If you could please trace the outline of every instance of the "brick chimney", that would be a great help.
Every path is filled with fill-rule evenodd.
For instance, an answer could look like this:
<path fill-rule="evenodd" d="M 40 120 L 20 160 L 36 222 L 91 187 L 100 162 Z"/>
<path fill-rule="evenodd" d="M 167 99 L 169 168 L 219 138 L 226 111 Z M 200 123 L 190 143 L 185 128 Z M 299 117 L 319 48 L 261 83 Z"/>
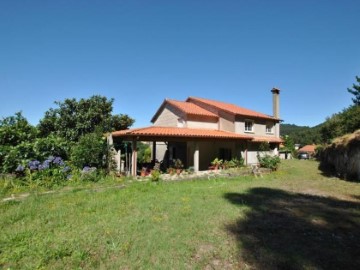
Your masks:
<path fill-rule="evenodd" d="M 274 88 L 270 91 L 273 93 L 273 117 L 278 118 L 280 118 L 279 109 L 279 99 L 280 89 L 276 88 Z"/>

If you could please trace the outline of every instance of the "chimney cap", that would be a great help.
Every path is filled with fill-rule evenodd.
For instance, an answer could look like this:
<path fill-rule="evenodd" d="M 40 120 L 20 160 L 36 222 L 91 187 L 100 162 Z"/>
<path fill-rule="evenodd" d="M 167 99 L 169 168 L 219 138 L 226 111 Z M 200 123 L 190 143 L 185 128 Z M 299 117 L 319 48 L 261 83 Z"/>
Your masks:
<path fill-rule="evenodd" d="M 273 87 L 271 91 L 271 92 L 275 94 L 275 93 L 278 94 L 280 93 L 280 89 L 276 87 Z"/>

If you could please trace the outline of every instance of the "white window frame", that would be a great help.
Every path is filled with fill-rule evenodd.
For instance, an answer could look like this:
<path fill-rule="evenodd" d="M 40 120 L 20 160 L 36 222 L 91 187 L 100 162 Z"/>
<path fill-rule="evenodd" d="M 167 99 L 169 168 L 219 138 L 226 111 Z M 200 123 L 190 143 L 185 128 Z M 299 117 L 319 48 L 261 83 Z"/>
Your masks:
<path fill-rule="evenodd" d="M 184 126 L 185 128 L 185 120 L 182 118 L 178 118 L 177 127 L 183 128 Z"/>
<path fill-rule="evenodd" d="M 244 124 L 244 131 L 249 133 L 253 133 L 254 131 L 254 121 L 249 119 L 245 119 Z M 247 123 L 251 123 L 251 129 L 248 129 L 247 124 Z"/>
<path fill-rule="evenodd" d="M 266 134 L 273 134 L 274 132 L 273 133 L 274 125 L 274 124 L 269 122 L 267 124 L 266 122 L 265 131 L 266 129 Z M 268 128 L 269 126 L 270 128 L 271 129 Z"/>

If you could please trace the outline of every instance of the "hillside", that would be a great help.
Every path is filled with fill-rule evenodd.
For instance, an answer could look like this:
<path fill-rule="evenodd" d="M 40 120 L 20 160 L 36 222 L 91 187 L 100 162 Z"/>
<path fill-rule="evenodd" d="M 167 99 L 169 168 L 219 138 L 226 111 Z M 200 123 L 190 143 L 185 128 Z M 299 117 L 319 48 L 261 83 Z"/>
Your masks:
<path fill-rule="evenodd" d="M 303 145 L 316 143 L 315 144 L 322 142 L 321 141 L 321 135 L 320 131 L 322 124 L 318 125 L 314 127 L 302 126 L 298 126 L 294 124 L 281 124 L 280 133 L 281 136 L 289 136 L 293 139 L 294 143 Z"/>

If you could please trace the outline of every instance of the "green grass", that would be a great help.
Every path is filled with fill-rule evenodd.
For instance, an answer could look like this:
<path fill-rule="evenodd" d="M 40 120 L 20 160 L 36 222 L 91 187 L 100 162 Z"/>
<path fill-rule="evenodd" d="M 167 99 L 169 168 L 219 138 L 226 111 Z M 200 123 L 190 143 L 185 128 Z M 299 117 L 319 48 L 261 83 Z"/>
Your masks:
<path fill-rule="evenodd" d="M 36 192 L 23 200 L 0 202 L 0 268 L 21 269 L 91 269 L 95 268 L 112 269 L 308 269 L 355 269 L 360 267 L 360 247 L 358 243 L 360 238 L 360 185 L 324 176 L 318 171 L 316 162 L 292 160 L 283 162 L 279 171 L 261 178 L 250 177 L 154 183 L 146 182 L 125 184 L 124 188 L 117 184 L 109 188 L 109 184 L 97 184 L 84 189 L 80 187 L 58 190 L 54 193 L 42 195 Z"/>

